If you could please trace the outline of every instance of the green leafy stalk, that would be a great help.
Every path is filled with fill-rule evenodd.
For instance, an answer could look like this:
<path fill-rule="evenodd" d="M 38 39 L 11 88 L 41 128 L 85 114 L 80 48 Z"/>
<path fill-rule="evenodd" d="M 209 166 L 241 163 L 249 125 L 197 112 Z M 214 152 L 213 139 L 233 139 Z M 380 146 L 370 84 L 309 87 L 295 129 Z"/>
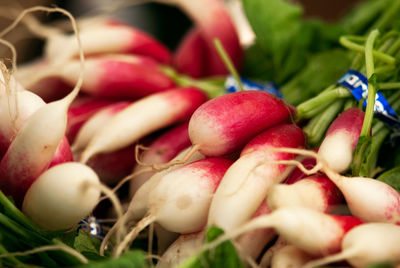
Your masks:
<path fill-rule="evenodd" d="M 245 90 L 244 89 L 239 75 L 232 62 L 219 39 L 214 39 L 214 44 L 218 52 L 226 66 L 229 71 L 232 75 L 236 81 L 240 90 L 241 91 Z"/>
<path fill-rule="evenodd" d="M 366 72 L 368 80 L 368 94 L 366 111 L 362 128 L 360 136 L 362 137 L 369 136 L 373 118 L 374 112 L 375 100 L 375 96 L 377 91 L 376 86 L 376 76 L 374 73 L 374 61 L 373 48 L 375 40 L 379 34 L 379 30 L 373 30 L 368 36 L 365 48 Z"/>

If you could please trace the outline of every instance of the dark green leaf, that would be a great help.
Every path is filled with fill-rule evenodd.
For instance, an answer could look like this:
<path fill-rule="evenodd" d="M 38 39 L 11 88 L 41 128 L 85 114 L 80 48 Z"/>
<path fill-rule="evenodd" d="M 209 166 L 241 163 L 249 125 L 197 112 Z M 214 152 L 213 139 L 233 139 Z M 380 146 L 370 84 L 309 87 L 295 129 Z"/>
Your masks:
<path fill-rule="evenodd" d="M 384 182 L 388 184 L 400 193 L 400 167 L 397 167 L 385 172 L 378 177 L 377 180 Z"/>
<path fill-rule="evenodd" d="M 281 87 L 285 101 L 293 105 L 297 105 L 306 100 L 317 95 L 324 89 L 330 85 L 335 83 L 348 69 L 351 63 L 351 56 L 346 50 L 336 49 L 315 54 L 310 58 L 308 60 L 308 64 L 288 83 Z"/>
<path fill-rule="evenodd" d="M 267 53 L 263 50 L 261 48 L 257 41 L 245 51 L 245 54 L 243 66 L 241 74 L 245 77 L 250 79 L 262 81 L 274 81 L 272 57 Z"/>
<path fill-rule="evenodd" d="M 352 165 L 352 172 L 353 176 L 361 176 L 360 172 L 362 168 L 363 163 L 366 163 L 369 155 L 371 151 L 372 142 L 372 138 L 369 136 L 363 136 L 361 137 L 360 137 L 355 151 L 354 154 Z"/>
<path fill-rule="evenodd" d="M 301 7 L 283 0 L 243 0 L 244 9 L 248 19 L 258 39 L 260 47 L 273 56 L 274 69 L 279 70 L 282 65 L 283 59 L 289 49 L 290 43 L 300 26 L 300 22 L 303 12 Z"/>

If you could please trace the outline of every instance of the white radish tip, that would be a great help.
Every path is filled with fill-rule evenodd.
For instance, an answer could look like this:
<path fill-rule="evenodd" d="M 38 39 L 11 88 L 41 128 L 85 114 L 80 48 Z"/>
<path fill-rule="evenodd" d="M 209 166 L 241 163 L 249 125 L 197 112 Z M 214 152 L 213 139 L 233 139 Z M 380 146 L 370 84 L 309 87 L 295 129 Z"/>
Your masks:
<path fill-rule="evenodd" d="M 28 190 L 25 196 L 22 207 L 22 211 L 36 223 L 43 228 L 49 230 L 60 230 L 70 228 L 75 225 L 92 211 L 97 204 L 100 196 L 99 186 L 100 182 L 98 177 L 94 171 L 88 167 L 82 164 L 74 162 L 67 162 L 69 163 L 60 164 L 53 167 L 44 172 L 32 185 Z"/>

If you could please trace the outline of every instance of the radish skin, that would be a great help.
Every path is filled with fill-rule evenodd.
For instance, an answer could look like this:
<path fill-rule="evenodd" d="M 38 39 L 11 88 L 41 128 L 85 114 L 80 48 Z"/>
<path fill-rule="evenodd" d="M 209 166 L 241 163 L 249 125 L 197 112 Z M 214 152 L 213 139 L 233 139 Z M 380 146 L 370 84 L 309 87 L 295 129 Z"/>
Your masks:
<path fill-rule="evenodd" d="M 304 134 L 300 128 L 291 124 L 282 124 L 277 126 L 272 127 L 258 135 L 250 141 L 242 151 L 239 159 L 229 168 L 221 182 L 220 186 L 217 190 L 213 198 L 208 218 L 208 225 L 215 225 L 227 231 L 239 226 L 248 220 L 254 213 L 259 205 L 265 197 L 273 184 L 279 183 L 287 177 L 288 170 L 286 165 L 277 165 L 269 162 L 273 161 L 293 159 L 294 155 L 288 154 L 274 153 L 269 149 L 279 147 L 294 147 L 296 148 L 304 146 L 305 142 Z"/>
<path fill-rule="evenodd" d="M 115 116 L 108 125 L 101 129 L 93 138 L 83 153 L 82 152 L 81 162 L 85 163 L 95 154 L 114 151 L 129 145 L 148 134 L 152 132 L 177 122 L 187 120 L 192 114 L 207 98 L 203 92 L 194 88 L 177 88 L 149 96 L 138 101 L 129 106 Z"/>
<path fill-rule="evenodd" d="M 318 267 L 322 265 L 343 260 L 345 260 L 354 267 L 366 267 L 371 264 L 383 262 L 389 262 L 400 263 L 400 250 L 398 246 L 400 239 L 400 226 L 387 223 L 367 223 L 358 226 L 349 231 L 344 237 L 342 243 L 342 251 L 334 255 L 328 256 L 319 260 L 312 261 L 306 264 L 304 268 Z"/>
<path fill-rule="evenodd" d="M 125 53 L 141 55 L 150 57 L 160 62 L 167 64 L 171 62 L 171 55 L 168 49 L 163 45 L 147 34 L 128 25 L 114 19 L 103 19 L 103 20 L 85 24 L 80 31 L 80 37 L 82 41 L 82 47 L 85 55 L 101 54 L 108 53 L 116 53 L 125 54 Z M 54 35 L 47 41 L 45 49 L 45 58 L 54 63 L 64 62 L 78 55 L 79 50 L 76 44 L 74 36 L 58 35 Z"/>
<path fill-rule="evenodd" d="M 348 169 L 352 162 L 353 156 L 361 131 L 364 119 L 364 112 L 357 108 L 349 108 L 337 117 L 332 123 L 328 129 L 325 137 L 318 151 L 318 153 L 331 168 L 337 172 L 340 173 Z"/>
<path fill-rule="evenodd" d="M 239 253 L 245 257 L 249 256 L 253 259 L 256 260 L 262 251 L 269 242 L 276 236 L 276 232 L 271 228 L 260 228 L 262 229 L 257 229 L 246 233 L 240 236 L 236 239 L 235 243 L 240 249 Z M 260 205 L 254 214 L 252 218 L 255 218 L 264 215 L 268 215 L 271 211 L 265 199 Z"/>
<path fill-rule="evenodd" d="M 124 109 L 132 103 L 125 101 L 121 101 L 107 106 L 91 116 L 82 126 L 80 129 L 72 146 L 72 150 L 75 152 L 79 152 L 85 148 L 95 134 L 115 116 L 116 114 Z"/>
<path fill-rule="evenodd" d="M 183 164 L 175 165 L 168 168 L 155 174 L 144 183 L 135 193 L 133 197 L 127 210 L 126 217 L 137 221 L 144 217 L 147 212 L 149 195 L 152 190 L 156 187 L 164 176 L 176 169 L 183 166 Z M 196 152 L 187 160 L 186 164 L 199 160 L 203 159 L 205 157 L 200 153 Z M 189 149 L 185 149 L 172 160 L 181 160 L 185 156 Z"/>
<path fill-rule="evenodd" d="M 207 65 L 206 61 L 208 56 L 207 51 L 206 44 L 201 34 L 201 31 L 195 27 L 187 33 L 177 49 L 174 54 L 173 61 L 173 65 L 178 72 L 186 74 L 194 78 L 198 78 L 203 77 L 206 73 L 206 69 Z"/>
<path fill-rule="evenodd" d="M 339 189 L 342 193 L 345 199 L 351 214 L 366 222 L 386 222 L 400 224 L 400 194 L 388 184 L 371 178 L 361 177 L 346 177 L 341 175 L 328 166 L 328 164 L 317 154 L 311 151 L 288 148 L 280 148 L 275 151 L 295 153 L 314 157 L 317 161 L 317 165 L 311 170 L 307 170 L 303 169 L 304 172 L 311 174 L 317 171 L 323 171 L 327 176 Z M 289 163 L 299 165 L 301 168 L 301 163 L 294 161 L 281 161 L 281 163 Z"/>
<path fill-rule="evenodd" d="M 225 172 L 233 162 L 222 158 L 208 158 L 193 162 L 182 167 L 172 171 L 163 177 L 157 185 L 153 188 L 149 194 L 148 204 L 148 213 L 124 239 L 120 245 L 118 245 L 114 251 L 114 256 L 119 256 L 138 234 L 142 230 L 152 222 L 157 222 L 164 228 L 169 231 L 180 233 L 190 233 L 199 231 L 203 229 L 207 221 L 207 215 L 212 196 Z"/>
<path fill-rule="evenodd" d="M 100 196 L 100 189 L 92 187 L 92 185 L 99 185 L 99 180 L 96 174 L 88 167 L 79 163 L 65 163 L 56 166 L 44 172 L 32 185 L 27 192 L 24 199 L 22 207 L 22 211 L 37 224 L 41 227 L 47 230 L 61 230 L 73 227 L 75 225 L 92 211 L 97 204 Z"/>
<path fill-rule="evenodd" d="M 271 263 L 271 268 L 303 268 L 306 263 L 310 261 L 312 257 L 300 249 L 292 245 L 287 245 L 277 251 L 272 258 Z"/>
<path fill-rule="evenodd" d="M 288 108 L 283 101 L 268 93 L 260 91 L 242 91 L 221 96 L 208 101 L 199 107 L 193 114 L 189 123 L 189 135 L 193 145 L 199 146 L 199 151 L 205 155 L 210 156 L 220 156 L 228 154 L 241 149 L 249 140 L 262 131 L 272 126 L 283 122 L 288 119 L 290 112 Z"/>
<path fill-rule="evenodd" d="M 143 153 L 140 161 L 143 163 L 152 164 L 159 164 L 166 163 L 171 160 L 182 151 L 190 146 L 191 144 L 188 133 L 188 122 L 185 122 L 167 131 L 149 145 L 148 149 Z M 131 181 L 130 188 L 130 195 L 133 196 L 140 187 L 151 177 L 156 173 L 152 171 L 150 171 L 139 175 L 135 177 L 135 179 Z M 137 164 L 133 172 L 134 173 L 138 172 L 141 170 L 145 169 L 147 165 Z"/>
<path fill-rule="evenodd" d="M 86 60 L 85 64 L 86 66 L 82 88 L 82 92 L 98 97 L 102 97 L 116 99 L 127 99 L 125 98 L 135 99 L 139 98 L 174 87 L 175 83 L 167 76 L 161 72 L 160 66 L 153 60 L 131 55 L 100 55 Z M 46 69 L 42 67 L 42 72 L 35 73 L 25 80 L 24 86 L 29 89 L 37 88 L 36 83 L 46 83 L 45 79 L 54 78 L 58 78 L 70 85 L 75 84 L 79 77 L 80 73 L 80 64 L 78 60 L 71 60 L 59 66 L 54 66 L 48 65 Z M 48 86 L 49 92 L 57 90 Z"/>
<path fill-rule="evenodd" d="M 68 116 L 67 135 L 69 142 L 73 143 L 76 136 L 83 124 L 93 115 L 102 109 L 114 103 L 114 102 L 109 100 L 92 97 L 86 96 L 78 96 L 71 104 L 68 110 Z"/>
<path fill-rule="evenodd" d="M 206 43 L 208 59 L 206 75 L 210 76 L 215 75 L 224 75 L 229 73 L 224 63 L 218 53 L 214 45 L 214 39 L 219 39 L 236 68 L 240 69 L 243 52 L 239 42 L 239 38 L 226 6 L 222 0 L 206 0 L 198 1 L 176 0 L 158 0 L 159 2 L 176 4 L 186 12 L 192 19 L 201 33 Z"/>
<path fill-rule="evenodd" d="M 280 236 L 288 242 L 298 247 L 313 256 L 322 256 L 338 252 L 341 248 L 341 242 L 345 234 L 355 226 L 362 224 L 362 221 L 355 217 L 351 216 L 329 215 L 304 207 L 286 207 L 274 210 L 271 214 L 255 218 L 237 228 L 227 232 L 216 240 L 203 247 L 206 249 L 213 248 L 218 245 L 223 241 L 233 238 L 243 233 L 256 229 L 270 227 L 274 228 Z"/>
<path fill-rule="evenodd" d="M 281 184 L 275 185 L 269 193 L 267 198 L 268 204 L 272 210 L 287 206 L 303 206 L 314 209 L 321 212 L 328 212 L 330 211 L 343 202 L 343 197 L 338 188 L 324 175 L 315 175 L 303 179 L 291 185 Z"/>

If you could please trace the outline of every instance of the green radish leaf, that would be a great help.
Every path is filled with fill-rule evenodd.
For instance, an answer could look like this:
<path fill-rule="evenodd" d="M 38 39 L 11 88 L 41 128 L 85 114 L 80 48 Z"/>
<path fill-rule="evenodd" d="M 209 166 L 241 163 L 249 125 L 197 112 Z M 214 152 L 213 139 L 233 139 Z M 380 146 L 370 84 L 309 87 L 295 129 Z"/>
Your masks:
<path fill-rule="evenodd" d="M 262 81 L 274 81 L 274 77 L 273 73 L 274 71 L 272 61 L 272 56 L 267 53 L 266 51 L 261 48 L 257 40 L 256 42 L 248 48 L 245 52 L 244 61 L 241 73 L 244 77 L 255 80 Z"/>
<path fill-rule="evenodd" d="M 245 266 L 239 257 L 233 244 L 229 241 L 225 241 L 212 250 L 207 251 L 191 257 L 191 258 L 181 265 L 180 264 L 179 268 L 202 268 L 206 267 L 215 268 L 223 267 L 232 268 L 244 268 Z M 224 233 L 222 229 L 215 227 L 211 227 L 206 234 L 206 241 L 209 242 L 213 241 L 222 234 Z"/>
<path fill-rule="evenodd" d="M 252 27 L 262 49 L 274 56 L 273 59 L 274 69 L 275 67 L 278 71 L 282 65 L 283 59 L 290 47 L 290 43 L 300 26 L 300 21 L 302 17 L 303 11 L 301 7 L 283 0 L 243 0 L 243 4 L 245 12 L 250 24 Z"/>
<path fill-rule="evenodd" d="M 79 232 L 74 241 L 74 245 L 73 246 L 77 251 L 82 252 L 89 252 L 94 253 L 99 255 L 99 251 L 100 245 L 101 244 L 100 240 L 96 238 L 91 236 L 82 230 L 79 230 Z"/>
<path fill-rule="evenodd" d="M 362 165 L 367 162 L 368 157 L 371 151 L 372 140 L 371 136 L 363 136 L 361 137 L 360 137 L 355 151 L 354 154 L 352 165 L 352 172 L 353 176 L 362 176 L 361 173 Z"/>
<path fill-rule="evenodd" d="M 396 167 L 392 169 L 385 172 L 378 177 L 377 180 L 384 182 L 391 186 L 393 188 L 400 193 L 400 167 Z"/>

